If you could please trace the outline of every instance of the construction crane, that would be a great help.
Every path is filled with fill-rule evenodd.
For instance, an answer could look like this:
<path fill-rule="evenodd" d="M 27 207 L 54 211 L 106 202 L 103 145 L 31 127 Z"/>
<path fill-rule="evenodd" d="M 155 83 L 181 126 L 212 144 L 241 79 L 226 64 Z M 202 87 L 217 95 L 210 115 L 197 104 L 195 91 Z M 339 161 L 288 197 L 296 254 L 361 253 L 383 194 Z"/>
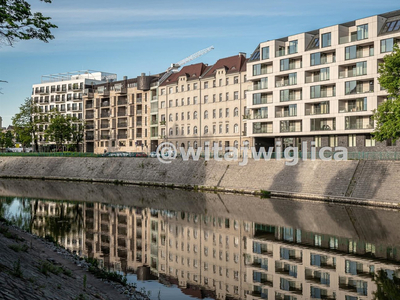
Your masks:
<path fill-rule="evenodd" d="M 206 48 L 195 53 L 178 62 L 179 63 L 171 64 L 171 65 L 166 71 L 166 72 L 161 78 L 159 81 L 160 84 L 164 81 L 172 74 L 177 72 L 182 66 L 195 59 L 209 52 L 215 48 L 213 46 L 209 46 L 211 47 Z"/>

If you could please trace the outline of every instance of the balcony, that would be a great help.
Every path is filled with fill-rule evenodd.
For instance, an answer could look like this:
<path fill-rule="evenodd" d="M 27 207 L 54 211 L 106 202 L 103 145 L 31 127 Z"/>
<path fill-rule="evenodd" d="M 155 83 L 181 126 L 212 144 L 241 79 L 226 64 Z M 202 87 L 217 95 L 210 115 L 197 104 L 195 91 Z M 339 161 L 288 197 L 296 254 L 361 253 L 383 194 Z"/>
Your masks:
<path fill-rule="evenodd" d="M 334 118 L 322 118 L 320 119 L 311 119 L 310 121 L 310 125 L 311 131 L 329 131 L 336 130 L 336 119 Z"/>
<path fill-rule="evenodd" d="M 272 122 L 257 122 L 253 123 L 253 134 L 273 133 L 273 129 Z M 262 254 L 268 254 L 266 253 L 259 253 Z"/>
<path fill-rule="evenodd" d="M 327 102 L 322 102 L 314 104 L 306 104 L 305 107 L 305 115 L 314 115 L 329 114 L 329 101 L 325 101 Z"/>
<path fill-rule="evenodd" d="M 301 121 L 281 121 L 280 124 L 280 131 L 281 133 L 294 132 L 301 132 L 302 130 L 302 125 Z"/>
<path fill-rule="evenodd" d="M 106 107 L 110 106 L 110 102 L 108 101 L 102 101 L 101 103 L 101 107 Z"/>
<path fill-rule="evenodd" d="M 118 122 L 117 125 L 118 128 L 121 128 L 128 127 L 128 122 Z"/>
<path fill-rule="evenodd" d="M 374 127 L 374 123 L 372 117 L 373 116 L 351 116 L 345 118 L 345 128 L 346 130 L 363 129 L 373 129 Z"/>
<path fill-rule="evenodd" d="M 118 134 L 117 137 L 119 139 L 127 139 L 127 134 Z"/>
<path fill-rule="evenodd" d="M 94 140 L 94 135 L 92 134 L 86 134 L 86 137 L 85 137 L 87 141 L 91 141 Z"/>
<path fill-rule="evenodd" d="M 358 112 L 367 111 L 367 98 L 357 98 L 359 99 L 350 100 L 342 101 L 344 100 L 339 100 L 339 112 L 341 113 L 354 112 Z"/>
<path fill-rule="evenodd" d="M 136 126 L 138 127 L 142 127 L 142 122 L 136 122 Z"/>
<path fill-rule="evenodd" d="M 101 123 L 100 128 L 109 128 L 110 126 L 111 125 L 107 122 L 108 123 Z"/>
<path fill-rule="evenodd" d="M 109 118 L 111 115 L 112 114 L 108 111 L 104 112 L 101 112 L 101 118 Z"/>
<path fill-rule="evenodd" d="M 301 88 L 299 89 L 291 89 L 281 90 L 280 93 L 280 102 L 294 101 L 301 100 L 302 100 L 302 92 Z"/>
<path fill-rule="evenodd" d="M 138 104 L 142 103 L 142 98 L 137 98 L 136 101 L 137 105 Z"/>
<path fill-rule="evenodd" d="M 268 118 L 268 108 L 262 108 L 254 110 L 253 111 L 253 115 L 252 113 L 251 119 L 264 119 Z"/>
<path fill-rule="evenodd" d="M 40 95 L 48 95 L 49 93 L 49 89 L 40 89 L 39 92 Z"/>
<path fill-rule="evenodd" d="M 125 110 L 121 111 L 118 111 L 117 116 L 119 117 L 123 116 L 127 116 L 127 111 Z"/>
<path fill-rule="evenodd" d="M 117 103 L 117 105 L 127 105 L 128 103 L 127 99 L 126 97 L 122 98 L 119 97 Z"/>
<path fill-rule="evenodd" d="M 73 83 L 72 90 L 75 91 L 79 91 L 83 90 L 83 85 L 81 84 L 82 85 L 74 84 Z"/>
<path fill-rule="evenodd" d="M 103 134 L 99 137 L 103 140 L 109 140 L 110 139 L 110 135 L 107 135 Z"/>
<path fill-rule="evenodd" d="M 367 81 L 351 81 L 345 82 L 345 93 L 346 95 L 350 95 L 357 94 L 374 92 L 374 84 L 373 80 Z"/>
<path fill-rule="evenodd" d="M 139 115 L 137 116 L 142 115 L 142 110 L 136 110 L 136 115 Z"/>
<path fill-rule="evenodd" d="M 88 109 L 93 109 L 94 108 L 93 103 L 86 103 L 85 108 Z"/>
<path fill-rule="evenodd" d="M 270 93 L 257 93 L 253 94 L 253 105 L 267 104 L 272 103 L 273 103 L 273 95 L 270 91 Z"/>
<path fill-rule="evenodd" d="M 127 90 L 125 86 L 124 88 L 122 84 L 116 84 L 115 83 L 114 88 L 115 93 L 120 94 L 126 94 Z"/>
<path fill-rule="evenodd" d="M 86 131 L 87 130 L 95 129 L 95 125 L 93 124 L 87 123 L 85 127 Z"/>
<path fill-rule="evenodd" d="M 94 118 L 94 114 L 86 114 L 85 119 L 93 119 Z"/>
<path fill-rule="evenodd" d="M 317 86 L 311 86 L 310 89 L 310 98 L 312 99 L 321 98 L 332 97 L 336 96 L 336 89 L 335 85 L 328 85 L 330 86 L 324 85 L 319 85 Z"/>

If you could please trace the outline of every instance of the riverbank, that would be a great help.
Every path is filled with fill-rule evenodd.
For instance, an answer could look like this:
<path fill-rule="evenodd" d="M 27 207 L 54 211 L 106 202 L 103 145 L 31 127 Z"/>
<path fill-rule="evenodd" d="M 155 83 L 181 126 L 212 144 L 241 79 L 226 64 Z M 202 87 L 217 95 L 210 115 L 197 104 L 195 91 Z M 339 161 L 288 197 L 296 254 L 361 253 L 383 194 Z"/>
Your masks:
<path fill-rule="evenodd" d="M 272 192 L 273 196 L 308 199 L 313 200 L 344 202 L 381 206 L 398 204 L 397 186 L 400 181 L 400 161 L 364 161 L 360 160 L 338 161 L 300 161 L 296 166 L 286 166 L 284 160 L 258 161 L 249 161 L 246 166 L 239 166 L 237 162 L 217 161 L 213 160 L 185 161 L 178 159 L 174 160 L 169 164 L 160 163 L 156 158 L 107 158 L 71 157 L 67 158 L 51 157 L 0 157 L 0 178 L 12 178 L 66 180 L 95 182 L 126 183 L 140 185 L 169 187 L 224 192 L 258 194 L 263 190 Z"/>
<path fill-rule="evenodd" d="M 23 299 L 35 300 L 50 299 L 123 299 L 147 299 L 131 289 L 115 283 L 98 279 L 94 275 L 87 271 L 89 264 L 59 246 L 18 229 L 0 221 L 0 299 L 18 300 Z"/>

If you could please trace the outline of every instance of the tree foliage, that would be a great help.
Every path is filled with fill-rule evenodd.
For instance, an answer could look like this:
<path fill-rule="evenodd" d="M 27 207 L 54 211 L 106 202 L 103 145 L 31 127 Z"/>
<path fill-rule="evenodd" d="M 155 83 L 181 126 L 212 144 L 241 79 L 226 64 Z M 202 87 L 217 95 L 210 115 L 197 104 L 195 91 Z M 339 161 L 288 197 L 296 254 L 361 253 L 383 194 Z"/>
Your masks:
<path fill-rule="evenodd" d="M 53 29 L 58 27 L 50 22 L 51 18 L 43 16 L 43 14 L 39 12 L 32 13 L 31 6 L 26 0 L 0 0 L 0 40 L 6 44 L 11 46 L 18 40 L 26 40 L 37 39 L 46 42 L 55 38 L 50 31 Z M 47 3 L 51 3 L 51 0 L 39 0 Z"/>
<path fill-rule="evenodd" d="M 41 121 L 39 117 L 40 113 L 38 107 L 34 103 L 32 98 L 26 98 L 24 102 L 20 107 L 20 111 L 12 118 L 12 125 L 13 123 L 15 133 L 19 142 L 25 147 L 29 146 L 33 142 L 37 151 L 38 149 L 38 138 L 37 136 L 38 128 L 37 128 Z M 37 118 L 34 118 L 36 114 Z"/>
<path fill-rule="evenodd" d="M 48 141 L 55 142 L 57 149 L 62 149 L 63 145 L 68 141 L 70 141 L 72 133 L 71 119 L 69 117 L 62 115 L 56 112 L 50 117 L 50 123 L 45 131 L 45 137 Z"/>
<path fill-rule="evenodd" d="M 378 80 L 382 88 L 388 91 L 388 99 L 380 105 L 379 105 L 377 110 L 374 111 L 374 115 L 373 117 L 376 122 L 376 127 L 373 134 L 375 139 L 379 141 L 391 140 L 395 141 L 400 138 L 400 50 L 397 44 L 395 43 L 393 48 L 393 52 L 384 57 L 384 63 L 379 66 L 379 72 L 380 76 Z"/>
<path fill-rule="evenodd" d="M 389 278 L 388 274 L 383 270 L 379 270 L 374 279 L 374 280 L 377 285 L 377 289 L 375 293 L 374 291 L 374 300 L 395 300 L 400 299 L 400 279 L 394 275 L 393 274 L 393 278 Z"/>
<path fill-rule="evenodd" d="M 9 130 L 5 132 L 0 132 L 0 148 L 9 148 L 14 146 L 14 140 L 13 142 L 14 137 L 11 131 Z"/>

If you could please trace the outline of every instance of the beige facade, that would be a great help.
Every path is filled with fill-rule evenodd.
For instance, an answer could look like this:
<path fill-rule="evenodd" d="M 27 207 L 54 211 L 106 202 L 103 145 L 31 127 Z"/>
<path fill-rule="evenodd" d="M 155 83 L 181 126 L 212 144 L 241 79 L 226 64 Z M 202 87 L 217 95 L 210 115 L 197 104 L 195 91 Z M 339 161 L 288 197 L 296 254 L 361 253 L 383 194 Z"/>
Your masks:
<path fill-rule="evenodd" d="M 282 140 L 285 146 L 299 145 L 301 141 L 315 141 L 317 147 L 326 146 L 365 147 L 374 146 L 375 142 L 370 138 L 375 126 L 371 118 L 374 109 L 387 98 L 387 92 L 381 89 L 378 82 L 378 67 L 384 56 L 392 51 L 392 47 L 400 38 L 400 10 L 389 13 L 366 18 L 261 43 L 250 59 L 247 68 L 248 78 L 252 83 L 252 90 L 247 97 L 247 104 L 250 111 L 248 126 L 248 133 L 256 142 L 257 146 L 273 146 L 276 140 Z"/>
<path fill-rule="evenodd" d="M 156 111 L 151 112 L 151 103 L 157 100 L 157 94 L 158 76 L 146 76 L 143 74 L 138 78 L 97 85 L 94 89 L 86 91 L 83 97 L 84 101 L 85 118 L 86 124 L 85 138 L 86 152 L 93 152 L 99 154 L 107 152 L 121 151 L 134 152 L 147 152 L 154 151 L 157 146 L 158 135 L 157 130 L 153 125 L 158 125 L 157 122 L 152 122 L 152 118 L 157 119 Z"/>
<path fill-rule="evenodd" d="M 228 147 L 239 147 L 246 142 L 251 143 L 250 139 L 246 136 L 246 121 L 242 117 L 245 113 L 246 102 L 245 97 L 250 85 L 246 80 L 246 55 L 241 53 L 239 55 L 221 59 L 210 67 L 201 63 L 184 67 L 178 72 L 173 74 L 160 84 L 159 91 L 158 111 L 160 126 L 159 130 L 160 138 L 159 142 L 170 142 L 179 147 L 204 147 L 207 143 L 211 147 L 216 144 L 224 151 Z"/>

